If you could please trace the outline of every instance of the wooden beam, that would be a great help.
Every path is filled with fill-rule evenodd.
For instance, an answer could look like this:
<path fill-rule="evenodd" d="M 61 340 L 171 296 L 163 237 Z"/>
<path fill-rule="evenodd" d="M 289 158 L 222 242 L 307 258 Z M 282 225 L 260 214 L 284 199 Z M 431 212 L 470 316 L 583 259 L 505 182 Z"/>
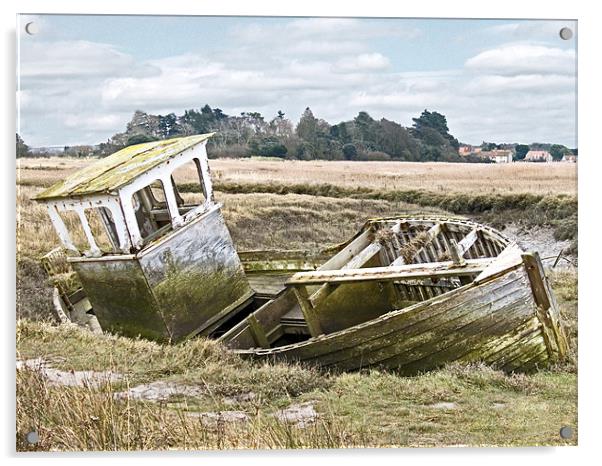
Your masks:
<path fill-rule="evenodd" d="M 450 239 L 449 242 L 449 252 L 452 259 L 452 262 L 457 266 L 461 266 L 465 264 L 465 259 L 464 261 L 463 255 L 460 251 L 458 244 L 455 240 L 456 239 Z"/>
<path fill-rule="evenodd" d="M 249 326 L 253 338 L 258 345 L 263 348 L 269 348 L 270 346 L 267 336 L 264 329 L 261 325 L 257 319 L 254 314 L 250 314 L 246 320 Z"/>
<path fill-rule="evenodd" d="M 474 245 L 479 238 L 479 232 L 478 228 L 474 228 L 457 244 L 458 248 L 458 252 L 462 258 L 466 252 Z"/>
<path fill-rule="evenodd" d="M 295 296 L 296 296 L 308 327 L 310 333 L 313 338 L 324 333 L 321 326 L 318 316 L 310 300 L 305 286 L 295 286 L 293 289 Z"/>
<path fill-rule="evenodd" d="M 530 282 L 536 304 L 541 307 L 544 311 L 550 308 L 551 306 L 550 300 L 545 286 L 543 274 L 543 266 L 537 252 L 527 253 L 522 255 L 522 257 Z"/>
<path fill-rule="evenodd" d="M 370 244 L 370 237 L 372 233 L 371 229 L 367 229 L 335 255 L 319 267 L 318 270 L 332 270 L 341 268 L 363 250 L 366 246 Z"/>
<path fill-rule="evenodd" d="M 420 264 L 408 264 L 400 266 L 378 267 L 348 270 L 301 272 L 294 274 L 285 284 L 294 286 L 318 284 L 322 283 L 335 284 L 369 281 L 385 281 L 409 279 L 454 277 L 480 274 L 493 260 L 489 258 L 467 260 L 464 266 L 457 266 L 451 261 Z"/>
<path fill-rule="evenodd" d="M 377 243 L 371 243 L 359 252 L 356 256 L 352 258 L 338 270 L 345 270 L 358 269 L 362 267 L 372 259 L 375 255 L 379 254 L 382 249 L 381 245 Z M 317 306 L 331 294 L 335 290 L 337 286 L 333 284 L 325 283 L 311 295 L 310 301 L 313 307 Z M 322 271 L 324 269 L 318 269 L 318 271 Z"/>
<path fill-rule="evenodd" d="M 367 246 L 359 253 L 345 264 L 341 269 L 346 270 L 352 269 L 356 269 L 360 268 L 367 263 L 376 255 L 380 252 L 382 248 L 381 244 L 377 243 L 372 243 Z"/>
<path fill-rule="evenodd" d="M 508 269 L 516 266 L 523 262 L 522 254 L 524 253 L 520 247 L 514 242 L 512 242 L 496 257 L 492 259 L 490 265 L 484 269 L 479 276 L 474 279 L 475 283 L 480 283 L 493 277 L 500 273 L 505 271 Z"/>

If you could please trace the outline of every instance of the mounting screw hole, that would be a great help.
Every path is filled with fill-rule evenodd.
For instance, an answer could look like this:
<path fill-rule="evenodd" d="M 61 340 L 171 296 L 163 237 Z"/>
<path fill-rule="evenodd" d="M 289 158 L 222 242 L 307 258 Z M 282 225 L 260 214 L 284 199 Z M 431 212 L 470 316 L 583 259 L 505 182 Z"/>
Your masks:
<path fill-rule="evenodd" d="M 28 22 L 25 26 L 25 32 L 30 35 L 34 35 L 38 33 L 39 31 L 39 29 L 37 23 L 33 22 Z"/>
<path fill-rule="evenodd" d="M 563 426 L 560 430 L 560 437 L 564 439 L 569 439 L 573 437 L 573 430 L 571 427 L 567 426 Z"/>
<path fill-rule="evenodd" d="M 560 29 L 559 34 L 562 40 L 570 40 L 573 36 L 573 32 L 570 28 L 566 27 L 564 27 Z"/>
<path fill-rule="evenodd" d="M 26 434 L 26 439 L 29 444 L 35 444 L 39 442 L 39 436 L 37 432 L 35 431 L 31 431 Z"/>

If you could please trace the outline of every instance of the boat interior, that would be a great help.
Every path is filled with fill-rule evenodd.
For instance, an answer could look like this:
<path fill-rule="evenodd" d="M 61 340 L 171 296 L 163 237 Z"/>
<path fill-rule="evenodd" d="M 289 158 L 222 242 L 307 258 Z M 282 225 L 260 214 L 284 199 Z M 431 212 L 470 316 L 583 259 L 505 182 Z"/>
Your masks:
<path fill-rule="evenodd" d="M 373 319 L 393 310 L 401 309 L 438 296 L 474 281 L 481 275 L 492 272 L 492 264 L 510 252 L 520 252 L 517 246 L 497 231 L 464 219 L 420 217 L 370 220 L 353 239 L 337 248 L 328 260 L 323 261 L 307 259 L 288 268 L 282 265 L 284 258 L 273 271 L 266 267 L 259 271 L 247 266 L 244 252 L 241 257 L 251 284 L 257 293 L 252 309 L 241 312 L 234 322 L 228 322 L 213 334 L 233 349 L 273 348 L 336 332 Z"/>

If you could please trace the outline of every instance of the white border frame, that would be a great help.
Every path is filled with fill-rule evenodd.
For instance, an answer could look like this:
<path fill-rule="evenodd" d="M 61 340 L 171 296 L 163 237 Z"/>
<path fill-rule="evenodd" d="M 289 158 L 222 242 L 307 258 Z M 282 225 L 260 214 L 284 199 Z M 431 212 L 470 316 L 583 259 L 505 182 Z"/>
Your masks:
<path fill-rule="evenodd" d="M 579 205 L 580 282 L 579 291 L 579 448 L 478 449 L 379 450 L 264 452 L 142 453 L 117 455 L 122 460 L 131 459 L 160 464 L 168 457 L 178 456 L 177 462 L 233 464 L 245 463 L 266 465 L 286 463 L 291 466 L 328 462 L 341 455 L 348 464 L 362 464 L 376 455 L 380 464 L 398 464 L 405 461 L 427 465 L 444 463 L 481 466 L 485 459 L 489 465 L 544 461 L 548 464 L 578 464 L 599 456 L 598 452 L 601 412 L 598 390 L 601 381 L 598 343 L 602 319 L 599 307 L 597 275 L 602 258 L 599 246 L 598 201 L 602 196 L 602 184 L 598 181 L 602 168 L 602 158 L 598 155 L 600 145 L 597 113 L 601 102 L 599 46 L 602 42 L 602 30 L 596 2 L 539 1 L 509 0 L 502 2 L 479 2 L 468 0 L 416 2 L 391 2 L 386 0 L 331 2 L 312 0 L 296 3 L 272 0 L 251 2 L 236 0 L 228 2 L 209 2 L 185 0 L 130 2 L 111 0 L 94 3 L 70 2 L 66 0 L 22 0 L 18 2 L 3 4 L 3 31 L 8 40 L 5 45 L 4 102 L 14 102 L 14 88 L 15 12 L 73 13 L 238 15 L 443 17 L 456 18 L 570 18 L 579 20 L 579 150 Z M 8 311 L 5 315 L 6 342 L 4 359 L 11 377 L 5 377 L 4 394 L 10 419 L 4 425 L 5 455 L 14 456 L 14 315 Z M 15 297 L 14 242 L 14 224 L 5 231 L 4 263 L 12 264 L 2 282 L 9 310 Z M 7 104 L 2 117 L 6 154 L 14 154 L 15 117 L 13 105 Z M 5 212 L 14 212 L 15 200 L 14 191 L 15 173 L 13 164 L 11 169 L 4 170 L 5 184 L 12 193 L 5 197 Z M 62 464 L 69 460 L 80 462 L 83 454 L 59 454 L 51 458 L 46 455 L 46 461 Z M 85 460 L 97 464 L 105 464 L 108 454 L 87 454 Z M 37 460 L 41 456 L 31 454 L 22 456 Z"/>

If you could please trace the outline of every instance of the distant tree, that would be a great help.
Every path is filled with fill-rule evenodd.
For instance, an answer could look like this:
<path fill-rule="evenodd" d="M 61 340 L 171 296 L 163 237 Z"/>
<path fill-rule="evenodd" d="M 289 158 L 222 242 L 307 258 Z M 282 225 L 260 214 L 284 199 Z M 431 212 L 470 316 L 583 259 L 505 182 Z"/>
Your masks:
<path fill-rule="evenodd" d="M 383 118 L 378 123 L 375 129 L 376 135 L 377 149 L 390 155 L 394 158 L 406 160 L 416 160 L 419 155 L 419 148 L 417 142 L 411 135 L 406 128 L 395 122 Z"/>
<path fill-rule="evenodd" d="M 136 134 L 132 136 L 131 136 L 127 139 L 126 146 L 127 147 L 128 146 L 145 143 L 155 141 L 157 140 L 157 138 L 144 134 Z"/>
<path fill-rule="evenodd" d="M 22 157 L 26 157 L 31 155 L 30 149 L 29 147 L 20 136 L 17 132 L 16 134 L 16 156 L 17 158 Z"/>
<path fill-rule="evenodd" d="M 356 134 L 356 136 L 362 144 L 369 146 L 374 142 L 375 136 L 374 131 L 376 122 L 368 113 L 364 111 L 360 111 L 353 121 Z"/>
<path fill-rule="evenodd" d="M 314 143 L 316 139 L 317 135 L 317 131 L 318 121 L 314 116 L 310 108 L 308 106 L 301 116 L 300 120 L 296 128 L 296 133 L 298 137 L 310 143 Z"/>
<path fill-rule="evenodd" d="M 484 141 L 481 145 L 482 150 L 487 151 L 491 151 L 495 150 L 499 148 L 497 144 L 495 143 L 489 143 Z"/>
<path fill-rule="evenodd" d="M 219 121 L 220 120 L 227 119 L 228 117 L 221 109 L 217 108 L 215 108 L 214 110 L 213 108 L 213 113 L 214 119 Z"/>
<path fill-rule="evenodd" d="M 425 135 L 433 132 L 429 130 L 434 130 L 445 138 L 449 143 L 451 147 L 457 151 L 459 147 L 459 141 L 449 133 L 449 129 L 447 125 L 447 121 L 445 116 L 437 112 L 429 112 L 426 108 L 418 118 L 413 118 L 413 126 L 412 130 L 415 136 L 420 139 L 424 139 Z"/>
<path fill-rule="evenodd" d="M 265 138 L 260 138 L 251 140 L 249 144 L 250 155 L 268 156 L 275 157 L 282 157 L 286 156 L 288 149 L 282 144 L 278 138 L 274 137 L 267 137 Z"/>
<path fill-rule="evenodd" d="M 523 160 L 530 149 L 530 145 L 518 144 L 515 147 L 515 160 Z"/>
<path fill-rule="evenodd" d="M 353 160 L 357 157 L 358 153 L 356 146 L 354 144 L 348 143 L 349 144 L 345 144 L 342 148 L 342 152 L 345 159 L 349 160 Z"/>
<path fill-rule="evenodd" d="M 571 154 L 571 150 L 566 147 L 565 145 L 552 144 L 549 150 L 554 160 L 560 160 L 562 159 L 564 155 Z"/>
<path fill-rule="evenodd" d="M 177 136 L 181 134 L 181 129 L 176 116 L 173 112 L 165 116 L 159 115 L 159 130 L 161 139 L 165 139 Z"/>
<path fill-rule="evenodd" d="M 352 142 L 352 138 L 349 132 L 347 123 L 341 121 L 339 124 L 331 126 L 330 133 L 331 137 L 337 140 L 342 144 L 347 144 Z"/>

